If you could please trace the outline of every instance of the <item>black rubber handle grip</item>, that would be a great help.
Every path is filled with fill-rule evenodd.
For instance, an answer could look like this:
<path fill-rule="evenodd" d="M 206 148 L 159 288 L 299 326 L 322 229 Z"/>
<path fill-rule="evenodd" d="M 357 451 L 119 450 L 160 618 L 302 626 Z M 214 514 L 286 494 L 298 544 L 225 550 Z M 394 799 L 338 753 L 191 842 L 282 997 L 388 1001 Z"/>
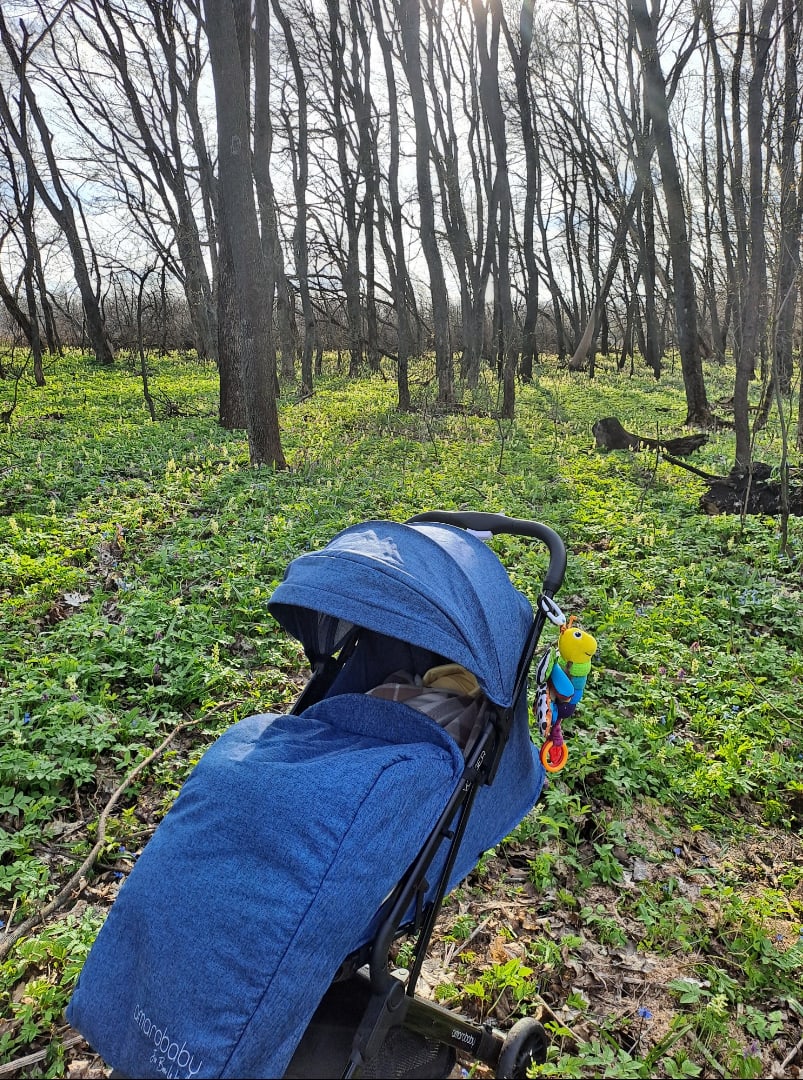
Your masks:
<path fill-rule="evenodd" d="M 488 532 L 494 534 L 508 534 L 536 538 L 545 544 L 549 552 L 550 559 L 547 573 L 544 579 L 543 590 L 546 595 L 553 596 L 560 588 L 563 582 L 567 563 L 566 551 L 563 541 L 555 531 L 542 523 L 525 519 L 510 518 L 503 514 L 470 511 L 430 511 L 416 515 L 408 520 L 407 524 L 430 522 L 441 523 L 455 526 L 475 532 Z"/>

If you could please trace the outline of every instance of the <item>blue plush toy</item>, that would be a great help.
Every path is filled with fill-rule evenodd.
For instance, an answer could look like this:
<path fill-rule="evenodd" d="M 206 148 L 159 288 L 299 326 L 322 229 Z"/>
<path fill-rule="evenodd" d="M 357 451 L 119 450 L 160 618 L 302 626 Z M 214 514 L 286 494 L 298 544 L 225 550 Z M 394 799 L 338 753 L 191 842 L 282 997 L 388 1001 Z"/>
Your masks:
<path fill-rule="evenodd" d="M 597 642 L 592 635 L 574 626 L 574 616 L 560 630 L 557 653 L 553 647 L 546 653 L 536 668 L 537 685 L 534 708 L 540 734 L 545 739 L 540 755 L 542 763 L 548 772 L 558 772 L 566 765 L 568 750 L 563 738 L 561 722 L 573 714 L 583 695 L 593 656 L 597 648 Z"/>

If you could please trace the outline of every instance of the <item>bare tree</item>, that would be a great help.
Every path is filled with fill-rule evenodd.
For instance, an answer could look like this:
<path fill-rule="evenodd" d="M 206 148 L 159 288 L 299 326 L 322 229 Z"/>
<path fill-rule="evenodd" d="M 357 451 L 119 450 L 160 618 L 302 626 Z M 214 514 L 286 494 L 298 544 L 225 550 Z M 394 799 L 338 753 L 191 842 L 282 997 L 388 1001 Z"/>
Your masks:
<path fill-rule="evenodd" d="M 512 204 L 508 165 L 507 133 L 499 81 L 499 42 L 502 26 L 502 9 L 500 0 L 489 0 L 487 8 L 481 0 L 473 0 L 472 6 L 475 20 L 480 66 L 479 95 L 486 117 L 494 153 L 494 169 L 489 217 L 493 220 L 496 236 L 497 294 L 500 316 L 500 349 L 502 390 L 501 417 L 512 420 L 515 413 L 515 380 L 518 352 L 514 323 L 510 273 L 511 269 L 511 228 Z"/>
<path fill-rule="evenodd" d="M 353 20 L 344 14 L 337 0 L 326 0 L 329 76 L 325 81 L 329 94 L 333 134 L 341 195 L 346 244 L 342 266 L 342 278 L 348 324 L 350 355 L 350 373 L 355 376 L 364 364 L 364 344 L 360 262 L 361 209 L 360 184 L 362 179 L 359 164 L 362 134 L 355 116 L 353 95 L 348 91 L 356 89 L 358 78 L 349 83 L 349 65 L 368 65 L 369 57 L 361 56 Z"/>
<path fill-rule="evenodd" d="M 793 0 L 782 0 L 782 16 L 784 55 L 781 118 L 779 173 L 780 191 L 780 223 L 777 282 L 775 297 L 775 360 L 780 392 L 789 395 L 793 377 L 793 327 L 799 289 L 801 230 L 803 223 L 803 170 L 798 164 L 803 147 L 803 124 L 801 120 L 800 71 L 803 66 L 803 6 Z"/>
<path fill-rule="evenodd" d="M 763 93 L 770 48 L 770 30 L 777 6 L 777 0 L 764 0 L 755 36 L 755 56 L 748 88 L 747 119 L 747 134 L 749 159 L 748 210 L 749 258 L 742 311 L 742 328 L 740 348 L 737 355 L 736 375 L 734 387 L 734 411 L 736 442 L 736 468 L 747 469 L 751 462 L 751 437 L 748 406 L 749 381 L 755 369 L 755 361 L 761 337 L 766 331 L 768 307 L 764 201 L 763 110 Z"/>
<path fill-rule="evenodd" d="M 489 220 L 487 209 L 491 186 L 487 149 L 488 133 L 479 99 L 478 59 L 473 11 L 467 6 L 452 7 L 441 0 L 431 0 L 425 7 L 428 30 L 424 59 L 432 122 L 430 157 L 439 195 L 440 222 L 460 292 L 461 326 L 461 373 L 470 389 L 477 386 L 485 336 L 487 287 L 491 277 L 495 247 L 495 220 Z"/>
<path fill-rule="evenodd" d="M 271 322 L 261 285 L 267 278 L 265 255 L 261 242 L 253 186 L 248 101 L 250 50 L 241 50 L 234 4 L 243 0 L 203 0 L 214 83 L 217 117 L 219 177 L 219 199 L 230 241 L 233 271 L 233 292 L 240 321 L 242 350 L 240 358 L 251 464 L 284 467 L 285 462 L 281 445 L 275 389 L 275 359 L 273 350 Z"/>
<path fill-rule="evenodd" d="M 38 244 L 33 225 L 34 217 L 35 188 L 28 174 L 24 188 L 17 173 L 16 160 L 0 126 L 0 149 L 8 165 L 9 186 L 12 198 L 10 207 L 3 206 L 0 212 L 4 225 L 4 234 L 0 239 L 0 251 L 9 236 L 13 237 L 19 247 L 23 262 L 20 279 L 25 296 L 26 312 L 19 302 L 17 288 L 11 288 L 0 270 L 0 296 L 7 310 L 26 338 L 30 347 L 36 385 L 43 386 L 45 382 L 43 367 L 43 347 L 40 330 L 37 299 L 36 268 L 39 256 Z"/>
<path fill-rule="evenodd" d="M 275 194 L 271 171 L 274 132 L 270 94 L 271 88 L 270 0 L 256 0 L 252 47 L 254 76 L 254 122 L 253 165 L 266 270 L 268 277 L 264 284 L 266 302 L 271 313 L 275 298 L 281 354 L 281 369 L 283 377 L 294 378 L 295 351 L 289 282 L 285 271 L 284 254 L 279 233 Z"/>
<path fill-rule="evenodd" d="M 146 241 L 170 267 L 185 289 L 199 357 L 216 358 L 216 331 L 212 289 L 204 256 L 204 244 L 195 214 L 194 198 L 200 184 L 208 183 L 208 173 L 192 160 L 198 143 L 197 86 L 205 60 L 198 32 L 193 32 L 176 0 L 149 0 L 134 5 L 130 0 L 76 0 L 63 15 L 58 37 L 50 35 L 52 63 L 42 70 L 54 91 L 62 96 L 80 137 L 107 169 Z M 86 63 L 87 46 L 98 60 L 91 67 Z M 173 237 L 178 260 L 170 252 Z M 205 153 L 205 141 L 201 135 L 200 154 Z"/>
<path fill-rule="evenodd" d="M 541 168 L 540 156 L 534 128 L 530 77 L 530 58 L 533 42 L 534 20 L 534 0 L 523 0 L 519 16 L 518 37 L 513 34 L 506 20 L 503 21 L 503 28 L 513 67 L 525 163 L 525 190 L 521 247 L 525 270 L 525 311 L 522 329 L 521 372 L 524 379 L 531 380 L 537 353 L 536 326 L 538 317 L 539 275 L 535 246 L 535 212 Z"/>
<path fill-rule="evenodd" d="M 23 20 L 19 22 L 20 39 L 16 42 L 0 10 L 0 37 L 17 83 L 18 91 L 16 117 L 13 108 L 13 103 L 4 86 L 0 86 L 0 116 L 17 152 L 25 164 L 26 172 L 43 204 L 61 229 L 69 247 L 76 283 L 79 289 L 85 313 L 88 334 L 98 362 L 105 365 L 114 364 L 114 353 L 107 335 L 98 292 L 93 285 L 84 247 L 88 236 L 82 238 L 77 219 L 82 216 L 80 204 L 75 194 L 71 191 L 60 167 L 51 131 L 47 124 L 28 75 L 29 58 L 50 29 L 50 25 L 34 40 Z M 36 131 L 41 151 L 44 157 L 43 172 L 39 169 L 34 153 L 30 130 L 31 122 Z"/>
<path fill-rule="evenodd" d="M 292 245 L 295 270 L 304 325 L 301 360 L 301 393 L 311 393 L 313 383 L 313 367 L 312 360 L 316 345 L 316 325 L 310 289 L 307 226 L 307 198 L 309 179 L 309 145 L 306 79 L 293 26 L 280 0 L 272 0 L 273 11 L 281 27 L 288 56 L 292 67 L 295 83 L 295 108 L 288 104 L 285 89 L 280 112 L 291 159 L 293 188 L 295 199 Z"/>
<path fill-rule="evenodd" d="M 399 410 L 409 410 L 411 403 L 408 376 L 410 359 L 414 346 L 413 335 L 409 313 L 412 294 L 404 235 L 404 220 L 399 184 L 399 169 L 401 156 L 400 137 L 400 118 L 397 83 L 393 60 L 393 45 L 390 29 L 385 26 L 386 13 L 380 0 L 372 0 L 375 29 L 383 58 L 388 98 L 388 116 L 390 149 L 387 167 L 388 207 L 379 192 L 379 213 L 380 239 L 384 249 L 394 302 L 397 326 L 397 381 Z M 374 145 L 376 175 L 381 173 L 378 157 L 378 144 Z"/>
<path fill-rule="evenodd" d="M 454 403 L 454 377 L 448 319 L 448 295 L 443 265 L 437 239 L 435 212 L 430 166 L 432 141 L 426 94 L 422 70 L 419 0 L 397 0 L 397 10 L 401 28 L 402 50 L 402 61 L 411 95 L 415 128 L 416 172 L 419 206 L 421 244 L 429 271 L 436 369 L 439 402 L 446 405 Z"/>
<path fill-rule="evenodd" d="M 628 0 L 630 13 L 639 42 L 644 85 L 645 105 L 652 123 L 666 202 L 673 272 L 677 337 L 687 401 L 687 423 L 709 425 L 712 419 L 703 377 L 698 337 L 698 312 L 682 186 L 669 118 L 669 100 L 666 81 L 661 68 L 657 29 L 657 6 L 648 14 L 645 0 Z M 695 17 L 689 39 L 680 57 L 689 59 L 696 47 L 699 23 Z M 676 61 L 676 71 L 681 61 Z"/>

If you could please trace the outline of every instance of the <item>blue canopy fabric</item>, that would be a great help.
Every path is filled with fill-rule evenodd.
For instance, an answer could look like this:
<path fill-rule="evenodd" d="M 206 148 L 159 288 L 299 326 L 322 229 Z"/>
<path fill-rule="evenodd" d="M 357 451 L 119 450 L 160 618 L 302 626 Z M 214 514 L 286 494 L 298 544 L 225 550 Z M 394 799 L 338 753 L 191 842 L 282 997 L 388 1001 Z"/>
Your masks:
<path fill-rule="evenodd" d="M 511 705 L 517 668 L 534 615 L 529 601 L 514 587 L 495 553 L 470 532 L 448 525 L 370 521 L 345 529 L 321 550 L 301 555 L 289 565 L 284 580 L 272 594 L 268 608 L 283 627 L 301 642 L 311 660 L 325 657 L 337 649 L 350 625 L 361 626 L 430 650 L 473 671 L 488 698 L 503 708 Z"/>

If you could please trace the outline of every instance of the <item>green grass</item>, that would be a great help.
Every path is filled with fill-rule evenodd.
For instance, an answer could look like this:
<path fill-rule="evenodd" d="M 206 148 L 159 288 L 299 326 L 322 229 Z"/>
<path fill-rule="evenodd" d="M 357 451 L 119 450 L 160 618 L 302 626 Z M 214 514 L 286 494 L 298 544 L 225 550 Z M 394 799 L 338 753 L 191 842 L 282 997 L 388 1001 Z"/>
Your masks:
<path fill-rule="evenodd" d="M 118 883 L 204 748 L 229 723 L 252 712 L 287 708 L 301 684 L 305 659 L 267 616 L 267 601 L 290 560 L 352 523 L 374 517 L 402 520 L 424 509 L 479 509 L 541 519 L 562 533 L 570 554 L 562 602 L 599 640 L 599 650 L 578 717 L 567 725 L 570 764 L 499 854 L 504 867 L 519 853 L 526 883 L 514 895 L 541 913 L 572 912 L 574 939 L 612 951 L 630 942 L 659 957 L 685 950 L 706 991 L 695 999 L 662 988 L 670 1021 L 660 1038 L 636 1017 L 579 1006 L 572 1015 L 589 1037 L 557 1032 L 547 1075 L 692 1076 L 716 1063 L 730 1075 L 751 1075 L 774 1041 L 799 1039 L 802 896 L 798 840 L 801 810 L 803 632 L 800 580 L 803 527 L 790 522 L 791 557 L 781 554 L 777 520 L 703 516 L 696 509 L 703 482 L 647 454 L 597 453 L 590 428 L 596 419 L 612 414 L 641 434 L 678 434 L 686 406 L 678 378 L 627 377 L 603 368 L 593 381 L 548 367 L 519 392 L 516 423 L 494 420 L 495 387 L 477 392 L 462 411 L 444 415 L 433 406 L 430 371 L 417 371 L 414 413 L 397 414 L 392 377 L 352 381 L 328 372 L 312 398 L 298 402 L 288 386 L 281 402 L 282 434 L 289 470 L 249 469 L 244 434 L 224 432 L 215 424 L 216 378 L 211 368 L 171 357 L 152 360 L 152 387 L 191 414 L 150 423 L 135 375 L 97 370 L 76 354 L 53 366 L 43 390 L 23 382 L 18 407 L 0 440 L 0 919 L 9 931 L 52 899 L 92 846 L 97 818 L 114 787 L 177 725 L 197 720 L 128 791 L 109 822 L 106 847 L 80 897 L 12 949 L 0 969 L 0 1063 L 44 1047 L 49 1053 L 25 1075 L 64 1075 L 62 1011 L 84 955 Z M 448 986 L 467 1004 L 488 1009 L 502 998 L 518 1010 L 582 956 L 576 940 L 557 952 L 535 934 L 524 957 L 488 964 L 479 953 Z M 689 859 L 671 874 L 675 848 L 700 835 L 739 852 L 764 830 L 788 839 L 792 853 L 768 878 L 750 878 L 738 856 L 694 877 Z M 544 553 L 520 539 L 493 541 L 515 584 L 534 601 L 545 567 Z M 620 822 L 640 807 L 660 807 L 666 835 L 635 838 Z M 704 470 L 727 472 L 733 456 L 732 438 L 720 433 L 694 459 Z M 637 857 L 662 871 L 624 889 L 629 860 Z M 755 456 L 774 463 L 781 451 L 771 424 Z M 722 370 L 710 370 L 710 397 L 729 392 Z"/>

